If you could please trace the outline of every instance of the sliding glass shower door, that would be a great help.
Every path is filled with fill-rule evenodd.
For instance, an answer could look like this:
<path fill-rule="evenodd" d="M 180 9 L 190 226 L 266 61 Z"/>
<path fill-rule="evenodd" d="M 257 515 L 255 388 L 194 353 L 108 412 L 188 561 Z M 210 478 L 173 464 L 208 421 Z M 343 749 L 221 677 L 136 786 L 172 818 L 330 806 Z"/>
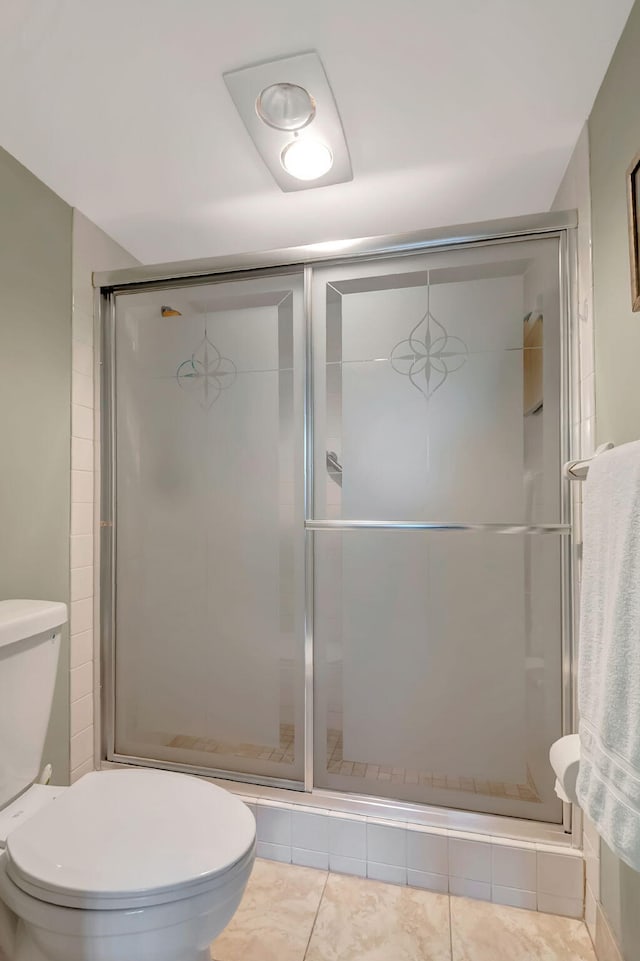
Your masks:
<path fill-rule="evenodd" d="M 561 551 L 560 338 L 557 239 L 547 239 L 316 269 L 313 287 L 315 415 L 315 534 L 315 784 L 322 788 L 553 821 L 562 819 L 547 755 L 550 743 L 561 734 Z"/>
<path fill-rule="evenodd" d="M 302 272 L 292 272 L 219 282 L 117 294 L 114 330 L 115 399 L 115 753 L 297 782 L 303 774 L 303 647 L 304 547 L 302 478 L 303 466 L 303 346 Z"/>
<path fill-rule="evenodd" d="M 561 823 L 563 807 L 555 795 L 547 751 L 571 717 L 568 694 L 567 511 L 560 473 L 567 431 L 566 348 L 560 281 L 561 234 L 316 264 L 115 288 L 108 292 L 105 351 L 103 635 L 107 686 L 107 757 L 311 791 L 351 794 Z"/>

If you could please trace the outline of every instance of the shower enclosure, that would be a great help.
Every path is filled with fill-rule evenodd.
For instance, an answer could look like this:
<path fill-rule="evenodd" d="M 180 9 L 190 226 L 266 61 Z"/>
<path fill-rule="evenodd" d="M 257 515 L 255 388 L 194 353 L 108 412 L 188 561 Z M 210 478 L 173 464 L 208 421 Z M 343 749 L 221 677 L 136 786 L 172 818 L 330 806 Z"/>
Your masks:
<path fill-rule="evenodd" d="M 463 238 L 401 238 L 384 244 L 360 243 L 333 260 L 307 249 L 240 261 L 188 265 L 156 277 L 147 269 L 102 278 L 103 354 L 102 598 L 104 758 L 159 766 L 302 791 L 360 796 L 561 823 L 564 808 L 555 795 L 547 749 L 571 725 L 569 506 L 560 466 L 567 456 L 569 348 L 567 271 L 571 220 L 545 217 L 510 230 L 490 224 Z"/>

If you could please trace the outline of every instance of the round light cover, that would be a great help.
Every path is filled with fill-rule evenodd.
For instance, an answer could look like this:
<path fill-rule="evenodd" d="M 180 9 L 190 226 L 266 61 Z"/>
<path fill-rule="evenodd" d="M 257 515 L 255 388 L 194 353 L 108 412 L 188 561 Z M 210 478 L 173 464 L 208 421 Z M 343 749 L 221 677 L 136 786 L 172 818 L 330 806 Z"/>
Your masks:
<path fill-rule="evenodd" d="M 268 125 L 278 130 L 293 131 L 301 129 L 313 120 L 316 110 L 315 102 L 306 89 L 298 85 L 289 83 L 278 83 L 266 87 L 257 98 L 256 109 L 259 117 Z"/>
<path fill-rule="evenodd" d="M 282 166 L 291 176 L 301 180 L 315 180 L 327 173 L 333 165 L 333 156 L 330 148 L 318 140 L 300 139 L 292 142 L 284 148 L 281 157 Z"/>

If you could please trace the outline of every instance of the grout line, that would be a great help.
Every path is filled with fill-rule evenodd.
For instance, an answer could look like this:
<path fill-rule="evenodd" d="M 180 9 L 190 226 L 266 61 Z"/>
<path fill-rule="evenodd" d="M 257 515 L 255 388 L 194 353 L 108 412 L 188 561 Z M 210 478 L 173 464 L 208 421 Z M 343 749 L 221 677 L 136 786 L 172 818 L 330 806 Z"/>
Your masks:
<path fill-rule="evenodd" d="M 71 737 L 76 737 L 93 727 L 93 722 L 91 722 L 91 723 L 87 725 Z M 78 764 L 76 768 L 82 765 Z M 74 702 L 72 703 L 78 703 L 78 701 Z M 84 696 L 88 696 L 90 695 L 86 695 Z M 80 762 L 83 763 L 85 762 Z"/>
<path fill-rule="evenodd" d="M 308 952 L 320 909 L 324 896 L 329 876 L 329 871 L 326 872 L 325 880 L 318 904 L 309 936 L 305 949 L 302 961 L 306 958 Z"/>
<path fill-rule="evenodd" d="M 450 958 L 453 961 L 453 939 L 452 932 L 453 926 L 451 906 L 451 896 L 452 895 L 448 894 L 448 907 L 449 929 Z"/>

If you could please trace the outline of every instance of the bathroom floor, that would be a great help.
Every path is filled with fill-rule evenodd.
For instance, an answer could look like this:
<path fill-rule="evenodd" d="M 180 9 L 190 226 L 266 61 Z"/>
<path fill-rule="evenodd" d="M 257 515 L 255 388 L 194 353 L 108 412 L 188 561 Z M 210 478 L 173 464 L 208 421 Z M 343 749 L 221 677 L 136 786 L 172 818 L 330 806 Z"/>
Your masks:
<path fill-rule="evenodd" d="M 586 926 L 580 921 L 378 882 L 258 859 L 241 905 L 229 926 L 210 948 L 213 961 L 596 961 Z"/>

